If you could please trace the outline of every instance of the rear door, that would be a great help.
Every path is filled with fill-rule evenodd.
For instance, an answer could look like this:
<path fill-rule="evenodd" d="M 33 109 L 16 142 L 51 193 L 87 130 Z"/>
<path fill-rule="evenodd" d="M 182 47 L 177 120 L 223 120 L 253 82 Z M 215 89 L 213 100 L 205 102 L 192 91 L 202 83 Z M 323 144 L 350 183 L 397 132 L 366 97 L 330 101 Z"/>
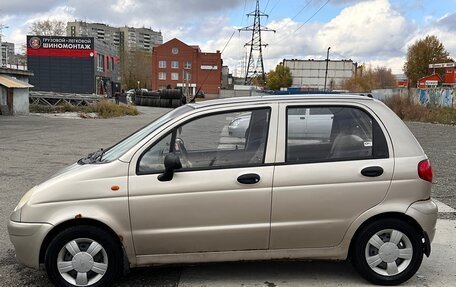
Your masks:
<path fill-rule="evenodd" d="M 391 144 L 384 134 L 384 130 L 378 123 L 378 119 L 371 115 L 365 107 L 357 105 L 308 106 L 281 104 L 279 130 L 283 132 L 278 137 L 277 165 L 274 174 L 271 226 L 271 241 L 270 245 L 271 249 L 288 248 L 316 248 L 336 246 L 341 242 L 348 227 L 361 213 L 380 203 L 386 194 L 393 174 L 393 164 Z M 290 134 L 284 127 L 292 125 L 296 111 L 308 107 L 311 114 L 313 109 L 322 109 L 329 110 L 333 116 L 331 126 L 328 118 L 315 125 L 314 135 L 311 139 Z M 375 171 L 366 177 L 366 170 Z"/>

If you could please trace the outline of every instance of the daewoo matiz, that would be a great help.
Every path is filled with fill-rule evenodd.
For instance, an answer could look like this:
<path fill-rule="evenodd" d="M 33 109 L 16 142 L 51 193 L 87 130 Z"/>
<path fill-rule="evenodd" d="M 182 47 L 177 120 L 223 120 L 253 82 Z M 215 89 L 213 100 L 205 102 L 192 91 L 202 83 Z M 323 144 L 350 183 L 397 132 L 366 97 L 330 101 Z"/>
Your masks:
<path fill-rule="evenodd" d="M 431 197 L 432 170 L 426 155 L 406 125 L 384 104 L 371 98 L 353 95 L 306 95 L 308 96 L 254 97 L 208 101 L 186 105 L 171 111 L 108 149 L 94 152 L 28 191 L 11 214 L 7 228 L 19 262 L 34 268 L 44 265 L 51 281 L 58 286 L 109 286 L 125 268 L 157 264 L 280 259 L 318 259 L 351 260 L 360 274 L 372 283 L 390 285 L 405 282 L 419 269 L 424 254 L 429 256 L 437 218 L 437 208 Z M 237 137 L 229 136 L 228 125 L 240 116 L 249 123 L 245 130 Z"/>

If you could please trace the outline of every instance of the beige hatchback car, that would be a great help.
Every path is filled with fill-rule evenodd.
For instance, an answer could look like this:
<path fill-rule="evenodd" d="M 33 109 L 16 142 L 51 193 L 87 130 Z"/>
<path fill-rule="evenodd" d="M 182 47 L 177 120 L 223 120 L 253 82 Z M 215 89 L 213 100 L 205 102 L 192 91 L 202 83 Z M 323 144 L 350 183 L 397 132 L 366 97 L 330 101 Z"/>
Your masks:
<path fill-rule="evenodd" d="M 95 152 L 58 173 L 25 194 L 10 216 L 8 231 L 20 262 L 35 269 L 44 264 L 51 281 L 58 286 L 108 286 L 128 267 L 160 264 L 279 259 L 317 259 L 350 260 L 363 277 L 376 284 L 395 285 L 408 280 L 419 268 L 424 254 L 429 256 L 437 218 L 437 206 L 431 199 L 432 168 L 422 148 L 403 122 L 384 104 L 371 98 L 353 95 L 307 95 L 303 96 L 272 96 L 214 100 L 186 105 L 171 111 L 108 149 Z M 231 137 L 227 127 L 240 115 L 250 118 L 243 137 Z M 322 113 L 327 124 L 306 121 L 305 116 Z M 318 132 L 319 126 L 326 131 Z"/>

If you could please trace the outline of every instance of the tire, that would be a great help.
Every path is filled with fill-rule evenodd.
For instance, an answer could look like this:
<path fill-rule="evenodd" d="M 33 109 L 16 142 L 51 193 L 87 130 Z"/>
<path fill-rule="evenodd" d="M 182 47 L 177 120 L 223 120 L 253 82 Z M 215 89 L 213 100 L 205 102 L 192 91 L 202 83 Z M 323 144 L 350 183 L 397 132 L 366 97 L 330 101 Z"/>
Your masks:
<path fill-rule="evenodd" d="M 89 286 L 93 287 L 110 286 L 115 279 L 122 273 L 123 263 L 123 254 L 120 244 L 107 232 L 101 229 L 87 225 L 68 227 L 53 238 L 46 251 L 45 258 L 45 267 L 50 280 L 57 286 Z"/>
<path fill-rule="evenodd" d="M 355 268 L 361 276 L 372 283 L 379 285 L 395 285 L 400 284 L 408 280 L 416 273 L 420 266 L 423 258 L 423 250 L 421 241 L 422 235 L 416 228 L 403 220 L 395 219 L 382 219 L 369 224 L 363 228 L 354 240 L 352 258 L 352 262 Z"/>

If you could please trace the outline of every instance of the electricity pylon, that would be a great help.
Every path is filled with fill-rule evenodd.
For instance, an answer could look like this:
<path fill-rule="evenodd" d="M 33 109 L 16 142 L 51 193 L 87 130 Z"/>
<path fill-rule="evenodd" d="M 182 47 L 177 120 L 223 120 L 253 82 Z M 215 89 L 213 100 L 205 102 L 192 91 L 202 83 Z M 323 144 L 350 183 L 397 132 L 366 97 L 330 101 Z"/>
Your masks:
<path fill-rule="evenodd" d="M 267 44 L 263 43 L 261 37 L 261 32 L 276 32 L 276 31 L 263 26 L 261 26 L 261 17 L 268 17 L 268 15 L 260 11 L 259 6 L 259 0 L 256 0 L 256 8 L 254 12 L 247 14 L 248 17 L 253 16 L 254 20 L 253 25 L 238 29 L 240 31 L 252 31 L 252 36 L 251 41 L 247 42 L 243 47 L 250 46 L 250 50 L 249 57 L 246 67 L 245 84 L 251 84 L 253 78 L 261 76 L 263 80 L 265 80 L 264 65 L 263 61 L 262 48 L 267 46 Z M 256 61 L 255 60 L 254 52 L 258 54 Z M 260 67 L 260 71 L 256 70 Z M 255 67 L 255 62 L 258 64 Z"/>

